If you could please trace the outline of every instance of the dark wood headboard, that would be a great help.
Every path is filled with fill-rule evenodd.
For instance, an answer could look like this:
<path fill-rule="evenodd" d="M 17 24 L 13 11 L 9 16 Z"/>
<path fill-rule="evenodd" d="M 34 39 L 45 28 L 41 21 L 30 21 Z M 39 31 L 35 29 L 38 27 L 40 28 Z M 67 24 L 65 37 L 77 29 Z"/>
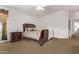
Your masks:
<path fill-rule="evenodd" d="M 23 31 L 24 33 L 25 29 L 30 28 L 34 28 L 35 26 L 35 28 L 37 27 L 33 24 L 24 23 L 23 26 Z"/>

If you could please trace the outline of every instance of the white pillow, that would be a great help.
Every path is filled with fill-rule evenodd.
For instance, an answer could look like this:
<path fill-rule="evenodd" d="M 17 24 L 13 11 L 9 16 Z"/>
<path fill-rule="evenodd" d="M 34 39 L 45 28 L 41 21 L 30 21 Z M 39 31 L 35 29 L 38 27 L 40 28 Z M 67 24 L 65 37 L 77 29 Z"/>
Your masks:
<path fill-rule="evenodd" d="M 33 28 L 28 28 L 28 31 L 33 31 Z"/>
<path fill-rule="evenodd" d="M 27 30 L 27 28 L 25 28 L 25 33 Z"/>

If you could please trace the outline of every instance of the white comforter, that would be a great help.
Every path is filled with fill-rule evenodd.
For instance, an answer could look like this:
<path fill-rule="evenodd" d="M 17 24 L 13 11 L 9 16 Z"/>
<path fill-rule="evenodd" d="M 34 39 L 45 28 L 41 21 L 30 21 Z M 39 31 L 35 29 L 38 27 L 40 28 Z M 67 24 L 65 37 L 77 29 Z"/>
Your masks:
<path fill-rule="evenodd" d="M 28 37 L 34 39 L 39 40 L 41 31 L 27 31 L 23 33 L 24 38 L 25 37 Z"/>
<path fill-rule="evenodd" d="M 27 31 L 23 33 L 23 36 L 26 37 L 32 38 L 38 40 L 39 40 L 41 34 L 41 30 L 37 31 Z M 52 38 L 53 37 L 53 33 L 52 30 L 47 29 L 49 30 L 48 39 L 48 40 Z"/>

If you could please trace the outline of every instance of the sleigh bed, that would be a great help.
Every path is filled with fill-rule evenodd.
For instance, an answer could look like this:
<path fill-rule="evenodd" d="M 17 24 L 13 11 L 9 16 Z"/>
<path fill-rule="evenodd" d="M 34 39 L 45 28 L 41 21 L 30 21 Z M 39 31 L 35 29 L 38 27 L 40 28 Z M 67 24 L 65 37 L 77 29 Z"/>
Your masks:
<path fill-rule="evenodd" d="M 23 38 L 28 40 L 32 40 L 38 42 L 41 47 L 45 42 L 49 41 L 48 40 L 48 33 L 49 33 L 48 29 L 38 30 L 37 30 L 35 25 L 33 24 L 24 23 L 23 26 Z"/>

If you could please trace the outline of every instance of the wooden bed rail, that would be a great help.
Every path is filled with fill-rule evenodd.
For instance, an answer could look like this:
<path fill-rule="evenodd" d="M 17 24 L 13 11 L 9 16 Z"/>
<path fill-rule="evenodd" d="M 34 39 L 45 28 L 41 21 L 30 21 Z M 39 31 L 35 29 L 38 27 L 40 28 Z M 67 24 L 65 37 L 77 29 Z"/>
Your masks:
<path fill-rule="evenodd" d="M 38 43 L 40 44 L 41 47 L 45 42 L 49 41 L 48 40 L 48 33 L 49 33 L 48 29 L 45 29 L 41 31 L 41 33 L 40 38 Z"/>

